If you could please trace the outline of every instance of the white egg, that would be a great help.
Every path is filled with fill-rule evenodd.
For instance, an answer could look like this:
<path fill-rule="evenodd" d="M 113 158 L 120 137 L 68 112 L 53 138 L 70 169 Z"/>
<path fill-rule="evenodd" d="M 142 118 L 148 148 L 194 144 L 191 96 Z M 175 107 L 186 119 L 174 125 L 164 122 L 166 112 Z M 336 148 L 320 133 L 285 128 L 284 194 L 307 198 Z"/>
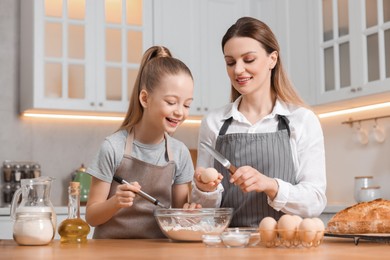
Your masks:
<path fill-rule="evenodd" d="M 216 169 L 212 168 L 205 168 L 201 173 L 200 177 L 202 182 L 205 183 L 209 183 L 218 179 L 218 171 Z"/>
<path fill-rule="evenodd" d="M 314 219 L 308 218 L 304 218 L 301 223 L 299 227 L 299 232 L 300 236 L 299 236 L 301 241 L 306 243 L 310 243 L 314 241 L 316 237 L 316 231 L 317 225 L 315 221 L 312 220 Z"/>
<path fill-rule="evenodd" d="M 296 230 L 297 228 L 297 222 L 295 217 L 291 215 L 287 214 L 285 214 L 278 220 L 277 227 L 279 233 L 282 238 L 282 239 L 287 240 L 289 241 L 294 239 Z"/>
<path fill-rule="evenodd" d="M 262 242 L 268 243 L 273 241 L 276 238 L 277 232 L 276 233 L 277 222 L 274 218 L 270 217 L 264 217 L 259 224 L 260 235 Z"/>

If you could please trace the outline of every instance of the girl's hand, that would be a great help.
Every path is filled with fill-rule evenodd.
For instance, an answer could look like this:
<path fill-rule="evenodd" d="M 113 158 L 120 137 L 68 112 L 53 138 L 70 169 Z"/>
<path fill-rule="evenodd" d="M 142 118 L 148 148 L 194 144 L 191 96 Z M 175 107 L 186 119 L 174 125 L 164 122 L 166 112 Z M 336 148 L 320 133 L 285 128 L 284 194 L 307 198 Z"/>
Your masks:
<path fill-rule="evenodd" d="M 266 176 L 255 169 L 249 166 L 243 166 L 238 168 L 235 173 L 231 176 L 229 181 L 234 184 L 240 187 L 243 192 L 249 192 L 253 191 L 260 192 L 265 192 L 270 198 L 272 200 L 274 199 L 278 191 L 278 185 L 277 181 L 273 178 Z"/>
<path fill-rule="evenodd" d="M 198 189 L 204 192 L 211 192 L 216 190 L 219 183 L 221 183 L 223 176 L 221 173 L 218 173 L 218 177 L 217 180 L 207 183 L 202 182 L 201 177 L 200 179 L 201 172 L 205 170 L 206 169 L 202 167 L 198 167 L 195 171 L 194 176 L 194 181 Z"/>
<path fill-rule="evenodd" d="M 198 209 L 202 208 L 201 204 L 193 203 L 185 203 L 183 207 L 183 209 Z"/>
<path fill-rule="evenodd" d="M 116 190 L 115 197 L 115 206 L 118 208 L 132 207 L 134 199 L 136 195 L 136 193 L 140 191 L 141 187 L 138 183 L 139 182 L 133 182 L 130 184 L 124 184 L 118 185 Z"/>

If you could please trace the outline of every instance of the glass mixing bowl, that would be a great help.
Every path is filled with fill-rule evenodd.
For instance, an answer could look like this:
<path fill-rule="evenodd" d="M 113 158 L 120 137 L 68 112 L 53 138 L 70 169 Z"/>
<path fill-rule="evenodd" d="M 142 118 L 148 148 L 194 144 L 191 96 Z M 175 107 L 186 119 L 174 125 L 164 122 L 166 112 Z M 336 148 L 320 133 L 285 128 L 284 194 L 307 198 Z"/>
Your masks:
<path fill-rule="evenodd" d="M 168 238 L 178 241 L 202 241 L 202 235 L 207 234 L 212 234 L 219 235 L 227 228 L 231 220 L 233 212 L 233 208 L 214 208 L 188 209 L 174 208 L 172 209 L 157 209 L 154 211 L 154 215 L 159 226 L 162 231 Z"/>

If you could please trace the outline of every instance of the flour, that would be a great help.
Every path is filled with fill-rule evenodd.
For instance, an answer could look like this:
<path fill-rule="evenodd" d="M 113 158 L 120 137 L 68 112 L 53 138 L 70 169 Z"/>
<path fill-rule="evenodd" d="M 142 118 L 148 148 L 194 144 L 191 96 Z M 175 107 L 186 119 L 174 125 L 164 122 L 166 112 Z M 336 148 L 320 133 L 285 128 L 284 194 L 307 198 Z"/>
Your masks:
<path fill-rule="evenodd" d="M 54 235 L 54 230 L 52 222 L 50 216 L 52 215 L 49 213 L 44 215 L 31 214 L 33 215 L 25 214 L 21 215 L 17 214 L 17 218 L 14 224 L 13 231 L 13 236 L 15 241 L 20 245 L 45 245 L 49 243 L 53 239 Z"/>
<path fill-rule="evenodd" d="M 227 224 L 216 225 L 218 224 L 213 224 L 206 222 L 200 222 L 190 226 L 184 227 L 178 224 L 170 225 L 167 223 L 163 224 L 163 230 L 169 238 L 174 240 L 191 241 L 202 241 L 202 234 L 220 234 L 225 228 Z"/>

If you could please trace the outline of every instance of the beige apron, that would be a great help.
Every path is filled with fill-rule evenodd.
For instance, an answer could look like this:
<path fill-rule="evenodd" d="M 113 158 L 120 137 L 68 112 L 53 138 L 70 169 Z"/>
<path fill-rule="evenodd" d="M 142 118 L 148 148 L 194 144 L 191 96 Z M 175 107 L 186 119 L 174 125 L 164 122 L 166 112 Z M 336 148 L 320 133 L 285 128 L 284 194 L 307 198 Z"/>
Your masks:
<path fill-rule="evenodd" d="M 144 162 L 131 156 L 132 147 L 133 147 L 134 132 L 132 130 L 127 137 L 124 156 L 115 174 L 129 182 L 137 181 L 141 186 L 142 190 L 160 201 L 164 206 L 171 206 L 171 197 L 173 178 L 175 170 L 175 164 L 169 151 L 167 136 L 165 136 L 166 151 L 169 162 L 164 166 L 159 166 Z M 154 217 L 153 212 L 157 206 L 137 195 L 134 200 L 134 204 L 130 207 L 121 209 L 107 222 L 95 228 L 93 238 L 101 239 L 110 238 L 163 238 L 165 237 L 161 231 Z M 112 197 L 115 193 L 116 189 L 119 184 L 114 181 L 111 184 L 110 192 L 108 198 Z"/>

